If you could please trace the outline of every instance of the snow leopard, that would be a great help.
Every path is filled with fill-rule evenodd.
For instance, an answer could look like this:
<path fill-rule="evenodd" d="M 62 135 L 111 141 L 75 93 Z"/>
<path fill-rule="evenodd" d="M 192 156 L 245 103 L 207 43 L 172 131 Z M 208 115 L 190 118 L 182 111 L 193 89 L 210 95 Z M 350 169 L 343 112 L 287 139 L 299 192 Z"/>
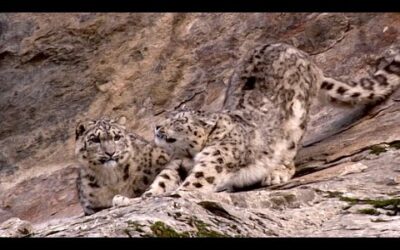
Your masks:
<path fill-rule="evenodd" d="M 114 196 L 121 195 L 125 197 L 131 198 L 140 196 L 149 186 L 170 160 L 169 154 L 162 148 L 155 145 L 147 141 L 137 134 L 127 131 L 123 124 L 126 122 L 125 119 L 114 120 L 106 117 L 96 120 L 90 120 L 78 123 L 76 130 L 76 144 L 75 153 L 81 165 L 76 183 L 79 200 L 85 215 L 90 215 L 97 212 L 112 206 Z"/>
<path fill-rule="evenodd" d="M 169 152 L 172 159 L 165 169 L 160 173 L 143 196 L 159 195 L 176 190 L 196 190 L 208 192 L 230 191 L 257 183 L 263 186 L 285 183 L 292 178 L 295 172 L 294 160 L 307 125 L 311 103 L 317 96 L 332 103 L 342 105 L 370 104 L 382 101 L 397 89 L 400 84 L 400 54 L 397 50 L 378 59 L 373 73 L 348 82 L 340 81 L 324 75 L 322 71 L 305 52 L 285 43 L 275 43 L 258 46 L 245 57 L 237 68 L 226 91 L 226 97 L 222 110 L 218 112 L 186 111 L 178 112 L 155 126 L 155 143 Z"/>

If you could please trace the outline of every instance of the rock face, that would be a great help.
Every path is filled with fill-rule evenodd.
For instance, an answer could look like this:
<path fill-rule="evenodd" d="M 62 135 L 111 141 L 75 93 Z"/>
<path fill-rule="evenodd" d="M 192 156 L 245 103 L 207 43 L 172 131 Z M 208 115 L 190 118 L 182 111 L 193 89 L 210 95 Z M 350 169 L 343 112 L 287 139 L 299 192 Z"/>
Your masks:
<path fill-rule="evenodd" d="M 103 116 L 127 116 L 129 129 L 151 140 L 153 124 L 162 119 L 168 111 L 184 107 L 214 111 L 220 108 L 224 99 L 226 86 L 239 59 L 257 43 L 280 41 L 290 43 L 310 53 L 326 74 L 344 80 L 364 74 L 373 60 L 391 46 L 399 43 L 400 14 L 352 14 L 300 13 L 274 14 L 270 13 L 198 14 L 110 14 L 82 13 L 66 14 L 22 13 L 18 14 L 0 14 L 0 223 L 14 217 L 32 222 L 32 230 L 22 230 L 22 235 L 45 236 L 262 236 L 400 236 L 400 218 L 398 213 L 400 204 L 400 128 L 400 90 L 379 106 L 342 109 L 317 103 L 312 107 L 312 118 L 297 159 L 298 177 L 285 185 L 231 194 L 178 194 L 172 197 L 137 199 L 128 207 L 107 210 L 84 218 L 75 193 L 76 164 L 73 156 L 75 124 L 78 120 Z M 1 227 L 0 236 L 20 236 L 17 232 L 21 222 L 12 218 Z"/>

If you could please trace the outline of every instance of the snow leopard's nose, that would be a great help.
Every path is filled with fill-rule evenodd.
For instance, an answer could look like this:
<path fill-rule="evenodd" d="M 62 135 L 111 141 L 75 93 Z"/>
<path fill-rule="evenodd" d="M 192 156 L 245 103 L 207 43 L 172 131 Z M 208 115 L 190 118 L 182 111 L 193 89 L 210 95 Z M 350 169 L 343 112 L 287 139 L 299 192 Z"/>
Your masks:
<path fill-rule="evenodd" d="M 115 152 L 105 152 L 105 153 L 110 159 L 114 154 Z"/>
<path fill-rule="evenodd" d="M 116 149 L 115 151 L 115 144 L 113 142 L 105 141 L 104 143 L 103 141 L 102 147 L 104 151 L 105 154 L 111 158 L 115 153 Z"/>
<path fill-rule="evenodd" d="M 157 125 L 155 127 L 155 133 L 160 135 L 165 134 L 165 132 L 163 128 L 161 126 Z"/>

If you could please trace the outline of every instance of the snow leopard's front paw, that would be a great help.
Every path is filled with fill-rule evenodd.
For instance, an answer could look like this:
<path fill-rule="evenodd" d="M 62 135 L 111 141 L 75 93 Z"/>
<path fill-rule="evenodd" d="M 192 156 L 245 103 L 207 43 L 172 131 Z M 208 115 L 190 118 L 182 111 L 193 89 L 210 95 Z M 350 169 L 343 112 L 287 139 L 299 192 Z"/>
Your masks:
<path fill-rule="evenodd" d="M 281 184 L 288 182 L 293 176 L 295 172 L 295 168 L 293 164 L 292 163 L 289 167 L 285 166 L 281 166 L 276 168 L 269 172 L 265 178 L 263 179 L 262 184 L 264 186 L 278 185 Z"/>
<path fill-rule="evenodd" d="M 155 196 L 153 192 L 154 191 L 149 190 L 145 192 L 141 195 L 141 198 L 147 198 Z"/>
<path fill-rule="evenodd" d="M 171 192 L 167 192 L 163 189 L 161 188 L 157 188 L 157 187 L 155 188 L 151 188 L 145 192 L 143 193 L 141 197 L 144 198 L 154 197 L 165 196 L 169 194 Z"/>
<path fill-rule="evenodd" d="M 142 198 L 146 198 L 156 196 L 164 196 L 169 195 L 169 194 L 177 189 L 179 181 L 175 180 L 172 176 L 173 175 L 160 174 L 150 186 L 141 196 Z M 166 175 L 168 178 L 167 180 L 165 177 Z"/>
<path fill-rule="evenodd" d="M 112 202 L 112 206 L 115 207 L 120 207 L 129 206 L 131 203 L 131 199 L 127 197 L 120 195 L 115 195 L 113 198 Z"/>

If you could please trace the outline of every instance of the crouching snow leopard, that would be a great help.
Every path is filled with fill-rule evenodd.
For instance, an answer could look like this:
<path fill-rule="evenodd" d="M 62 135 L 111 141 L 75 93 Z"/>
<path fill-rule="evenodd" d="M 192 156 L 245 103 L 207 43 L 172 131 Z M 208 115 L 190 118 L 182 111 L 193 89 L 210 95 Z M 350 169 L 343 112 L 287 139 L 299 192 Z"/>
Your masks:
<path fill-rule="evenodd" d="M 138 136 L 132 133 L 128 133 L 123 125 L 125 119 L 120 119 L 118 122 L 107 118 L 103 118 L 98 120 L 79 123 L 76 128 L 76 146 L 75 153 L 81 164 L 77 181 L 78 196 L 86 216 L 112 206 L 114 196 L 121 195 L 131 198 L 140 196 L 148 187 L 157 175 L 163 168 L 170 158 L 164 149 L 147 142 Z"/>
<path fill-rule="evenodd" d="M 251 147 L 251 140 L 254 136 L 255 130 L 253 126 L 243 121 L 241 117 L 229 112 L 222 113 L 208 113 L 201 111 L 182 111 L 171 118 L 163 121 L 160 125 L 156 126 L 155 139 L 156 144 L 166 149 L 174 159 L 167 167 L 162 170 L 160 174 L 144 194 L 144 196 L 158 195 L 177 190 L 182 190 L 199 189 L 210 192 L 215 191 L 220 191 L 233 188 L 235 186 L 240 186 L 241 181 L 234 176 L 245 170 L 245 174 L 254 175 L 251 171 L 247 171 L 254 157 L 254 152 Z M 248 176 L 248 178 L 259 178 L 255 176 Z"/>
<path fill-rule="evenodd" d="M 163 170 L 143 196 L 157 195 L 174 190 L 189 190 L 212 191 L 232 190 L 236 187 L 243 187 L 259 183 L 264 186 L 287 182 L 295 173 L 294 159 L 306 127 L 310 105 L 313 99 L 318 94 L 333 103 L 348 104 L 370 103 L 384 99 L 400 85 L 400 53 L 393 54 L 379 60 L 375 72 L 369 76 L 350 82 L 343 82 L 324 76 L 322 72 L 312 61 L 306 53 L 290 45 L 278 43 L 260 46 L 246 56 L 236 71 L 227 90 L 223 111 L 215 113 L 207 113 L 196 111 L 183 111 L 157 125 L 155 131 L 155 143 L 169 151 L 174 160 Z"/>

